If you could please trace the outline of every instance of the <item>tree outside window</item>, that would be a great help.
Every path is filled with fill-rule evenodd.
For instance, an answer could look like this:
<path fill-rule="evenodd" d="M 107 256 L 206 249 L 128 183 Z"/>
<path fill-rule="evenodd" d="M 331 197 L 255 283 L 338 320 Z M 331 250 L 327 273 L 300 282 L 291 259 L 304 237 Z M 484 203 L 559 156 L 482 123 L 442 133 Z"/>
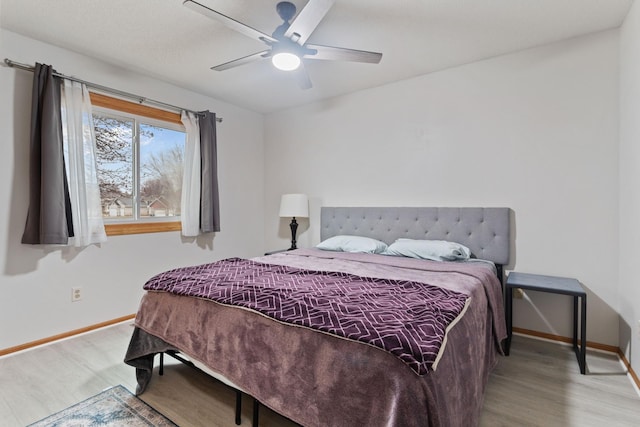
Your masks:
<path fill-rule="evenodd" d="M 106 97 L 109 103 L 105 109 L 103 105 L 94 106 L 94 122 L 96 142 L 96 160 L 103 215 L 106 224 L 129 223 L 142 223 L 162 221 L 179 221 L 184 163 L 183 164 L 186 135 L 184 127 L 174 119 L 170 121 L 163 120 L 167 112 L 144 106 L 144 116 L 135 113 L 140 107 L 128 102 Z M 159 119 L 154 117 L 155 111 L 160 111 L 164 115 Z M 115 234 L 131 234 L 125 231 Z M 150 231 L 166 231 L 154 229 Z"/>

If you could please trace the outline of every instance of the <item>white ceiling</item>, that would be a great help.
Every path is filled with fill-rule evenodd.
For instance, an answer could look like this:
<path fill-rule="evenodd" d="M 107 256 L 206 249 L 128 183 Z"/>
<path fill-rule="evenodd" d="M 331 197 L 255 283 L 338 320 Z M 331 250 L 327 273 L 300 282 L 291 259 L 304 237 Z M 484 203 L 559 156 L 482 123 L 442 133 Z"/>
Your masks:
<path fill-rule="evenodd" d="M 219 72 L 210 70 L 211 66 L 263 50 L 265 46 L 183 6 L 180 0 L 0 0 L 0 27 L 14 32 L 159 78 L 185 88 L 259 112 L 270 112 L 372 87 L 514 51 L 620 26 L 634 0 L 337 0 L 310 38 L 309 43 L 383 52 L 382 62 L 378 65 L 327 61 L 307 61 L 307 70 L 315 87 L 302 91 L 291 76 L 277 70 L 266 60 Z M 281 21 L 275 11 L 276 0 L 201 0 L 211 7 L 261 31 L 270 34 Z M 308 0 L 292 0 L 300 11 Z M 60 70 L 77 76 L 74 70 Z"/>

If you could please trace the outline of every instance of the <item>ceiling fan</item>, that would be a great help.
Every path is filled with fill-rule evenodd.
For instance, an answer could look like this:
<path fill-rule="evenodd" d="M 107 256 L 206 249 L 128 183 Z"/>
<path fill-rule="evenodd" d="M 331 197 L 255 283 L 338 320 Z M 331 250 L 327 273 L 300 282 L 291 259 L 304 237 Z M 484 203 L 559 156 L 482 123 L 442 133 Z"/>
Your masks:
<path fill-rule="evenodd" d="M 218 20 L 226 26 L 251 38 L 259 40 L 267 45 L 268 49 L 212 67 L 211 70 L 222 71 L 265 58 L 270 58 L 275 67 L 282 70 L 295 72 L 299 86 L 303 89 L 311 89 L 312 83 L 301 59 L 349 61 L 371 63 L 379 63 L 382 57 L 382 53 L 305 43 L 333 4 L 335 0 L 310 0 L 296 17 L 296 6 L 288 1 L 281 1 L 276 6 L 276 11 L 284 22 L 270 35 L 244 24 L 209 7 L 204 4 L 205 0 L 186 0 L 182 3 L 191 9 L 208 17 Z"/>

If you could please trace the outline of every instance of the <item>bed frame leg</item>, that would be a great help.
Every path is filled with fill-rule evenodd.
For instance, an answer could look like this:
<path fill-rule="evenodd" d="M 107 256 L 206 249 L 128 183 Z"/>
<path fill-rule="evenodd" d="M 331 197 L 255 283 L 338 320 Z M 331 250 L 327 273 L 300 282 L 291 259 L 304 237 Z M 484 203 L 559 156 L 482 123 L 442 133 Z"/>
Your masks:
<path fill-rule="evenodd" d="M 235 390 L 236 394 L 236 398 L 235 417 L 235 424 L 237 425 L 241 425 L 241 417 L 242 397 L 242 392 L 239 390 Z"/>
<path fill-rule="evenodd" d="M 158 355 L 160 355 L 159 360 L 159 374 L 161 377 L 164 373 L 164 353 L 162 352 Z"/>
<path fill-rule="evenodd" d="M 259 402 L 257 399 L 253 398 L 253 412 L 252 427 L 258 427 L 259 421 Z"/>

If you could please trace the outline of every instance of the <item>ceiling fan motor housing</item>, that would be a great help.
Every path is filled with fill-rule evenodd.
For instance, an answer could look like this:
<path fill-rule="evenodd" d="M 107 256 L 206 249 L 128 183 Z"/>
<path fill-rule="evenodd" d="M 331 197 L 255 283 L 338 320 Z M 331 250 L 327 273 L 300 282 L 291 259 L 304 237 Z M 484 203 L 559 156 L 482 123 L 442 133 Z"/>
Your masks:
<path fill-rule="evenodd" d="M 285 22 L 289 22 L 292 19 L 296 12 L 296 7 L 293 3 L 286 1 L 277 3 L 276 10 L 278 14 Z"/>

